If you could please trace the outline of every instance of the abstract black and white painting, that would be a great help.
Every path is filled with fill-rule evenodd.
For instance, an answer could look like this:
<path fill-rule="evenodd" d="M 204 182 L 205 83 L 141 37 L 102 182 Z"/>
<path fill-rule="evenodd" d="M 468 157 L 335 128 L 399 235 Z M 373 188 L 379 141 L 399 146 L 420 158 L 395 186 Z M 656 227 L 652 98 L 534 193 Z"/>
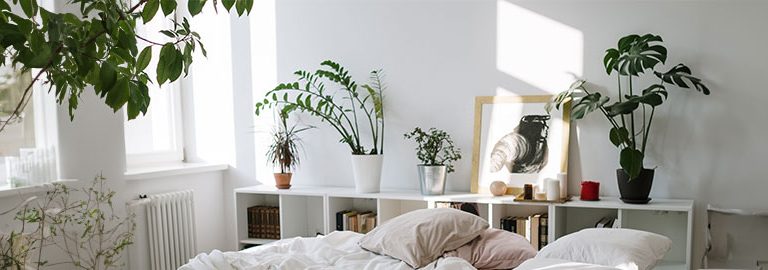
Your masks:
<path fill-rule="evenodd" d="M 562 110 L 555 110 L 549 115 L 544 108 L 551 96 L 498 96 L 494 97 L 478 97 L 476 101 L 474 161 L 478 164 L 473 164 L 473 191 L 487 194 L 490 183 L 494 181 L 502 181 L 514 190 L 526 184 L 542 185 L 545 178 L 557 178 L 558 173 L 565 173 L 566 167 L 568 136 L 568 124 Z"/>

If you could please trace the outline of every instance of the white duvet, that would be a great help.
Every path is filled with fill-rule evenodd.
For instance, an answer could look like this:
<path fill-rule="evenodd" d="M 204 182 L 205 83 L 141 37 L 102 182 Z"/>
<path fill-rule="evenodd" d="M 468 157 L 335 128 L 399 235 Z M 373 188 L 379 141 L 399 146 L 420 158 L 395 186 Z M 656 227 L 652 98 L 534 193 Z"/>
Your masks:
<path fill-rule="evenodd" d="M 238 252 L 222 252 L 215 250 L 209 254 L 200 254 L 179 269 L 184 270 L 225 270 L 308 269 L 360 269 L 369 270 L 412 269 L 406 264 L 399 260 L 386 256 L 378 255 L 360 248 L 357 244 L 363 235 L 352 232 L 334 232 L 326 236 L 314 238 L 296 238 L 281 240 L 268 245 L 255 247 Z M 441 258 L 420 269 L 435 270 L 452 270 L 475 269 L 466 260 L 450 257 L 452 258 Z"/>

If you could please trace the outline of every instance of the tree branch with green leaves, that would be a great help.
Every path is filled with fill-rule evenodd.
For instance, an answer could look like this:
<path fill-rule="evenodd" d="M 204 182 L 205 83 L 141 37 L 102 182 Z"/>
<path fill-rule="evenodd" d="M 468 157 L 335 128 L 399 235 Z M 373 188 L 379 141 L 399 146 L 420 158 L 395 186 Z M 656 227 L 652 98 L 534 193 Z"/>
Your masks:
<path fill-rule="evenodd" d="M 683 64 L 678 64 L 665 72 L 657 71 L 656 67 L 660 64 L 665 64 L 667 57 L 667 50 L 662 44 L 663 40 L 660 36 L 651 34 L 644 35 L 629 35 L 622 38 L 618 41 L 617 47 L 606 50 L 603 62 L 607 74 L 611 75 L 615 73 L 617 77 L 619 97 L 617 102 L 609 104 L 610 98 L 598 92 L 588 90 L 586 81 L 580 80 L 571 85 L 569 89 L 556 95 L 546 107 L 547 111 L 558 109 L 564 104 L 569 102 L 573 104 L 571 116 L 578 120 L 595 111 L 600 111 L 612 126 L 609 132 L 609 138 L 613 145 L 621 149 L 620 156 L 620 164 L 623 170 L 633 179 L 638 176 L 644 167 L 644 161 L 647 144 L 656 110 L 668 97 L 667 85 L 676 86 L 682 88 L 692 88 L 706 95 L 710 95 L 710 90 L 703 84 L 702 80 L 692 75 L 690 68 Z M 636 94 L 636 89 L 632 82 L 649 72 L 661 81 L 643 89 Z M 622 87 L 626 90 L 626 96 L 622 92 Z M 622 79 L 626 79 L 626 83 L 622 85 Z"/>
<path fill-rule="evenodd" d="M 141 0 L 130 6 L 124 0 L 72 0 L 67 3 L 78 7 L 80 15 L 52 12 L 39 6 L 36 0 L 15 0 L 0 2 L 0 65 L 13 67 L 22 71 L 35 73 L 32 82 L 26 87 L 12 114 L 6 119 L 0 120 L 0 132 L 19 117 L 31 99 L 33 86 L 40 80 L 49 87 L 48 92 L 54 92 L 58 104 L 67 103 L 70 119 L 74 118 L 80 96 L 86 87 L 92 87 L 97 95 L 115 112 L 123 108 L 127 109 L 128 119 L 134 119 L 141 114 L 146 114 L 150 104 L 149 86 L 153 84 L 158 87 L 178 80 L 182 73 L 186 76 L 193 61 L 193 53 L 200 50 L 204 56 L 207 54 L 199 34 L 192 30 L 188 18 L 176 18 L 177 0 Z M 136 34 L 137 25 L 159 19 L 172 21 L 172 27 L 159 31 L 171 41 L 153 41 Z M 220 4 L 228 11 L 233 11 L 240 15 L 248 14 L 254 5 L 252 0 L 215 0 L 211 4 L 217 11 Z M 188 0 L 187 7 L 191 16 L 200 15 L 208 0 Z M 149 67 L 154 52 L 158 52 L 159 60 L 156 67 Z M 151 79 L 146 72 L 146 68 L 154 68 L 157 76 Z M 148 46 L 139 49 L 137 40 L 144 40 Z M 12 11 L 12 5 L 19 7 L 23 14 L 17 14 Z"/>
<path fill-rule="evenodd" d="M 340 142 L 349 146 L 353 155 L 383 154 L 384 142 L 384 120 L 383 93 L 386 87 L 383 83 L 383 75 L 381 70 L 375 70 L 370 73 L 370 84 L 360 86 L 352 78 L 349 71 L 336 62 L 327 60 L 321 63 L 321 67 L 312 73 L 307 71 L 300 70 L 293 73 L 299 78 L 294 82 L 282 83 L 266 93 L 263 101 L 256 103 L 255 115 L 259 115 L 267 108 L 280 107 L 280 114 L 288 114 L 294 111 L 301 111 L 317 117 L 322 121 L 327 123 L 337 131 L 341 137 Z M 366 121 L 370 130 L 372 147 L 368 150 L 361 140 L 361 131 L 359 121 Z M 338 84 L 339 90 L 328 92 L 325 86 L 326 82 Z M 359 119 L 358 113 L 362 115 Z"/>

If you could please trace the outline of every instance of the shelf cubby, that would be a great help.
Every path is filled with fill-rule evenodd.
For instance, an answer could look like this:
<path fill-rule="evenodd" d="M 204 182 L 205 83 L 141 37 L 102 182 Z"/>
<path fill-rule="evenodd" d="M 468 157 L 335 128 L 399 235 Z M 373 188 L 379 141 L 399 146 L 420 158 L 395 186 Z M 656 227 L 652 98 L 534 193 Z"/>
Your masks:
<path fill-rule="evenodd" d="M 343 210 L 366 211 L 377 212 L 377 200 L 370 198 L 344 197 L 336 197 L 328 196 L 328 203 L 327 230 L 328 233 L 332 232 L 336 230 L 336 213 Z M 377 220 L 377 224 L 382 221 Z"/>
<path fill-rule="evenodd" d="M 541 214 L 548 213 L 548 205 L 521 204 L 514 205 L 504 204 L 492 204 L 489 206 L 493 209 L 489 212 L 493 215 L 489 221 L 493 229 L 494 228 L 500 229 L 500 219 L 506 217 L 511 216 L 528 217 L 537 214 Z"/>
<path fill-rule="evenodd" d="M 270 194 L 240 194 L 240 196 L 236 196 L 236 208 L 238 212 L 236 216 L 237 228 L 237 234 L 239 241 L 239 247 L 242 248 L 247 245 L 254 245 L 266 243 L 273 241 L 272 239 L 265 239 L 249 238 L 248 233 L 248 217 L 247 208 L 254 206 L 274 206 L 276 207 L 280 205 L 280 199 L 278 195 Z"/>
<path fill-rule="evenodd" d="M 412 211 L 421 209 L 425 209 L 429 206 L 427 201 L 419 200 L 388 199 L 379 199 L 378 202 L 377 221 L 379 225 L 395 217 Z"/>
<path fill-rule="evenodd" d="M 280 203 L 282 207 L 280 212 L 281 218 L 281 238 L 304 237 L 312 237 L 318 234 L 325 234 L 327 230 L 323 217 L 324 209 L 324 196 L 289 195 L 280 195 Z"/>
<path fill-rule="evenodd" d="M 606 217 L 618 218 L 619 213 L 617 209 L 607 208 L 575 207 L 555 207 L 555 215 L 554 233 L 555 231 L 554 239 L 588 228 L 594 228 L 597 222 Z"/>
<path fill-rule="evenodd" d="M 621 227 L 624 228 L 641 230 L 655 233 L 666 236 L 672 240 L 672 247 L 663 260 L 667 265 L 671 265 L 684 263 L 687 255 L 688 247 L 686 243 L 689 243 L 687 228 L 688 212 L 656 210 L 621 210 Z"/>

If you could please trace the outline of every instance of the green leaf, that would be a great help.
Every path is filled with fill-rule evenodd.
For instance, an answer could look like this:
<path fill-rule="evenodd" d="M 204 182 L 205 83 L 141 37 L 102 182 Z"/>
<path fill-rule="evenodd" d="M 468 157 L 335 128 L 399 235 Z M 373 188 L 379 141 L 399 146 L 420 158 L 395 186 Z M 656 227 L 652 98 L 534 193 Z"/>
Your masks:
<path fill-rule="evenodd" d="M 237 0 L 235 5 L 238 15 L 242 16 L 245 12 L 247 8 L 246 4 L 247 4 L 245 0 Z"/>
<path fill-rule="evenodd" d="M 107 62 L 103 62 L 99 71 L 99 83 L 97 89 L 97 93 L 100 93 L 102 97 L 108 91 L 113 87 L 116 81 L 117 77 L 117 73 L 115 67 L 111 63 Z"/>
<path fill-rule="evenodd" d="M 177 51 L 172 43 L 166 43 L 161 49 L 156 71 L 157 77 L 157 81 L 158 85 L 161 85 L 170 78 L 170 70 L 172 69 L 172 65 L 175 63 L 175 59 Z"/>
<path fill-rule="evenodd" d="M 159 8 L 160 4 L 160 0 L 150 0 L 145 3 L 143 10 L 142 8 L 141 16 L 145 24 L 153 19 L 157 12 Z"/>
<path fill-rule="evenodd" d="M 161 9 L 162 9 L 164 15 L 167 16 L 174 12 L 176 8 L 177 4 L 176 0 L 160 0 Z"/>
<path fill-rule="evenodd" d="M 235 3 L 235 0 L 221 0 L 222 4 L 224 5 L 225 9 L 229 11 Z"/>
<path fill-rule="evenodd" d="M 119 78 L 116 82 L 112 88 L 107 93 L 105 103 L 115 112 L 121 108 L 127 103 L 129 96 L 129 83 L 127 78 Z"/>
<path fill-rule="evenodd" d="M 622 168 L 630 177 L 630 179 L 636 178 L 640 173 L 643 167 L 643 160 L 644 156 L 643 153 L 636 149 L 630 148 L 624 148 L 620 153 L 620 164 Z"/>
<path fill-rule="evenodd" d="M 167 68 L 168 68 L 167 73 L 169 82 L 173 82 L 177 80 L 180 76 L 183 70 L 183 61 L 184 61 L 182 53 L 177 50 L 174 47 L 173 54 L 174 54 L 173 61 L 169 62 Z"/>
<path fill-rule="evenodd" d="M 644 70 L 653 69 L 658 63 L 665 63 L 667 56 L 667 49 L 659 43 L 663 42 L 660 36 L 649 34 L 641 36 L 637 35 L 625 36 L 619 40 L 617 48 L 607 50 L 603 61 L 608 75 L 612 70 L 616 70 L 622 75 L 631 75 L 636 76 L 646 71 Z"/>
<path fill-rule="evenodd" d="M 38 7 L 37 0 L 19 0 L 19 3 L 22 9 L 22 10 L 27 17 L 31 18 L 37 15 L 38 9 Z"/>
<path fill-rule="evenodd" d="M 626 143 L 628 144 L 630 140 L 629 139 L 629 133 L 627 129 L 623 127 L 619 127 L 618 129 L 614 127 L 610 130 L 609 137 L 611 141 L 615 146 L 619 147 L 621 144 Z"/>
<path fill-rule="evenodd" d="M 702 83 L 701 79 L 698 78 L 691 75 L 691 71 L 688 67 L 683 64 L 678 64 L 665 73 L 655 72 L 654 73 L 657 77 L 661 79 L 666 83 L 672 84 L 684 88 L 689 88 L 694 87 L 697 91 L 701 92 L 706 95 L 710 95 L 710 91 L 707 86 Z"/>
<path fill-rule="evenodd" d="M 627 114 L 631 113 L 636 109 L 639 107 L 639 103 L 636 101 L 631 100 L 627 100 L 623 102 L 617 102 L 609 106 L 606 106 L 606 110 L 607 110 L 610 116 L 615 116 L 623 114 Z"/>
<path fill-rule="evenodd" d="M 188 3 L 188 9 L 191 15 L 194 16 L 200 13 L 202 10 L 207 0 L 189 0 Z"/>
<path fill-rule="evenodd" d="M 571 114 L 574 119 L 581 119 L 590 113 L 598 109 L 609 101 L 609 97 L 603 96 L 597 92 L 585 96 L 578 100 L 572 108 Z"/>
<path fill-rule="evenodd" d="M 137 71 L 142 71 L 150 64 L 152 56 L 152 50 L 151 46 L 147 46 L 142 50 L 137 59 L 136 67 Z"/>

